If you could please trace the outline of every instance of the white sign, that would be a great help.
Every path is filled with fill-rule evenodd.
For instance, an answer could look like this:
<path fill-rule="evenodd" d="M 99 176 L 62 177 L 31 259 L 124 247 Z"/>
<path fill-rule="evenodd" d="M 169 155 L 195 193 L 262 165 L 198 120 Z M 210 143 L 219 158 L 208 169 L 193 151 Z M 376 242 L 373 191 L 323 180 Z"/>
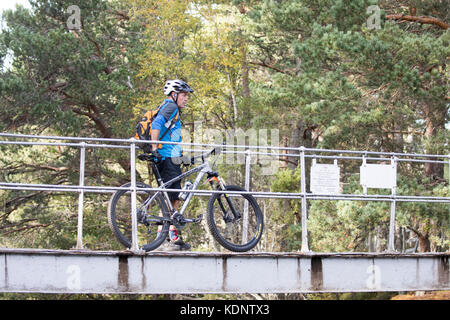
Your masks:
<path fill-rule="evenodd" d="M 314 160 L 311 167 L 310 182 L 310 188 L 312 193 L 323 194 L 339 194 L 340 188 L 340 168 L 335 163 L 334 165 L 328 164 L 316 164 Z"/>
<path fill-rule="evenodd" d="M 394 165 L 374 164 L 365 164 L 360 167 L 360 183 L 363 187 L 370 188 L 392 188 L 396 187 L 396 168 Z"/>

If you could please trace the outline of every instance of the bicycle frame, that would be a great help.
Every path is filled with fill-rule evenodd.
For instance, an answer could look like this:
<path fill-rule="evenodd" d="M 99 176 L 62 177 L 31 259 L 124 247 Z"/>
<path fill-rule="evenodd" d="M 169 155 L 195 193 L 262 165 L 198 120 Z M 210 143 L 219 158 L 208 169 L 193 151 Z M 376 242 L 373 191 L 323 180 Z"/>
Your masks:
<path fill-rule="evenodd" d="M 192 191 L 196 190 L 201 181 L 205 174 L 213 172 L 210 166 L 208 161 L 205 160 L 204 163 L 162 184 L 158 187 L 165 188 L 174 182 L 181 180 L 195 173 L 199 172 L 194 182 L 193 181 Z M 143 207 L 147 208 L 148 204 L 160 193 L 163 193 L 170 211 L 172 213 L 175 211 L 169 198 L 168 191 L 157 191 L 154 195 L 146 200 L 139 209 Z M 179 212 L 180 214 L 184 213 L 192 198 L 195 192 L 190 192 L 183 205 Z M 221 180 L 219 182 L 222 188 L 225 188 Z"/>
<path fill-rule="evenodd" d="M 164 182 L 155 162 L 155 157 L 144 153 L 139 155 L 139 159 L 149 161 L 151 165 L 158 184 L 158 189 L 149 188 L 143 183 L 136 183 L 133 187 L 132 197 L 136 197 L 136 191 L 139 191 L 139 203 L 131 197 L 132 207 L 138 204 L 138 208 L 132 209 L 132 246 L 138 243 L 138 236 L 144 236 L 141 240 L 146 241 L 143 248 L 147 251 L 156 249 L 166 238 L 172 225 L 180 230 L 190 223 L 198 224 L 203 221 L 204 214 L 206 214 L 206 222 L 216 240 L 223 246 L 232 251 L 247 251 L 254 247 L 261 237 L 263 225 L 263 215 L 255 199 L 250 195 L 240 194 L 239 191 L 247 191 L 241 187 L 233 185 L 226 185 L 217 172 L 212 170 L 210 162 L 205 159 L 210 155 L 217 154 L 215 150 L 201 155 L 201 164 L 183 173 L 168 181 Z M 108 217 L 110 225 L 119 241 L 126 246 L 130 246 L 129 231 L 129 222 L 124 223 L 123 218 L 129 216 L 129 211 L 122 205 L 117 206 L 119 199 L 129 200 L 128 195 L 130 190 L 115 192 L 108 207 Z M 184 217 L 193 196 L 199 196 L 198 188 L 204 177 L 207 173 L 206 183 L 210 184 L 213 190 L 207 206 L 207 210 L 194 218 Z M 196 174 L 195 180 L 189 188 L 179 188 L 177 182 L 193 174 Z M 184 192 L 184 195 L 179 197 L 181 200 L 185 199 L 181 209 L 178 209 L 178 202 L 170 201 L 169 192 Z M 248 209 L 251 204 L 255 217 L 251 222 L 251 232 L 249 228 Z M 232 192 L 238 191 L 236 195 L 237 202 L 231 198 L 228 191 Z M 199 157 L 190 158 L 189 164 L 194 164 Z M 172 183 L 177 183 L 177 188 L 173 189 L 167 189 Z M 137 233 L 138 224 L 145 228 Z M 249 243 L 248 236 L 249 231 L 253 234 Z M 120 209 L 116 215 L 116 208 Z M 242 219 L 241 210 L 244 210 Z M 242 238 L 239 237 L 242 231 Z"/>

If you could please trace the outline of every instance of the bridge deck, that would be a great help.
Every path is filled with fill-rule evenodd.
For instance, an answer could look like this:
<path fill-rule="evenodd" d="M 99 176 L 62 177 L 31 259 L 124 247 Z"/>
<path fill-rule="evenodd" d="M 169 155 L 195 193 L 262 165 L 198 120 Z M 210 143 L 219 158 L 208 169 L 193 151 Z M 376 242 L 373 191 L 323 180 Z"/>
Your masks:
<path fill-rule="evenodd" d="M 315 253 L 285 252 L 281 253 L 263 252 L 236 253 L 202 252 L 173 252 L 155 251 L 143 254 L 135 254 L 129 251 L 52 250 L 46 249 L 18 249 L 0 248 L 0 292 L 103 293 L 230 293 L 331 292 L 443 290 L 450 290 L 448 261 L 449 253 L 420 253 L 410 254 L 388 253 Z"/>

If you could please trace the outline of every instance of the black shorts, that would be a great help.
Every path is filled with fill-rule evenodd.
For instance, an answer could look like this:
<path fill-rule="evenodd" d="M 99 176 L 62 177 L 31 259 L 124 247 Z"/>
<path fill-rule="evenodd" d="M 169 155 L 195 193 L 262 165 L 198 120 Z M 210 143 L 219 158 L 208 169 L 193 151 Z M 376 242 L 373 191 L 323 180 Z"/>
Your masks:
<path fill-rule="evenodd" d="M 172 158 L 166 158 L 156 165 L 160 173 L 163 182 L 166 182 L 182 174 L 181 168 L 180 164 L 175 164 L 172 160 Z M 181 189 L 181 180 L 179 180 L 166 187 L 169 189 Z M 168 192 L 170 200 L 178 200 L 179 192 Z"/>

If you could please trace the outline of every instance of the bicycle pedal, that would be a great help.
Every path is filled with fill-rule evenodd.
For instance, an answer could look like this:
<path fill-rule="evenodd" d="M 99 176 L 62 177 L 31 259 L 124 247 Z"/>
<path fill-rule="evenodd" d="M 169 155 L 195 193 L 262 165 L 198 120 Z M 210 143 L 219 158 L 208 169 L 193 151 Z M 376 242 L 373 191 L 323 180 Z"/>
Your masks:
<path fill-rule="evenodd" d="M 190 223 L 200 223 L 198 222 L 202 221 L 203 217 L 203 214 L 201 214 L 195 218 L 185 218 L 184 221 Z"/>
<path fill-rule="evenodd" d="M 193 221 L 194 223 L 198 223 L 202 221 L 203 219 L 203 214 L 198 215 L 195 219 L 194 217 Z"/>
<path fill-rule="evenodd" d="M 187 222 L 191 222 L 190 219 L 186 219 L 184 216 L 177 212 L 172 217 L 172 222 L 176 227 L 177 228 L 183 228 Z"/>

